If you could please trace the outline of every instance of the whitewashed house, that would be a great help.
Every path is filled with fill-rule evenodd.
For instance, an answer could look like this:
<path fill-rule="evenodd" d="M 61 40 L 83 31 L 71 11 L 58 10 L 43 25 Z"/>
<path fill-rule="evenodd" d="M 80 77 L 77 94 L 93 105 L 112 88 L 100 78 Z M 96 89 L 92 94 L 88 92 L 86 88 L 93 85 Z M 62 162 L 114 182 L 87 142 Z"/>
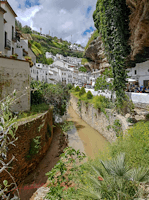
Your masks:
<path fill-rule="evenodd" d="M 0 0 L 0 42 L 0 52 L 3 52 L 1 53 L 7 56 L 11 56 L 9 55 L 15 54 L 15 44 L 17 40 L 16 36 L 15 25 L 15 19 L 17 16 L 16 14 L 10 5 L 6 0 L 4 1 Z"/>
<path fill-rule="evenodd" d="M 129 71 L 128 74 L 129 77 L 136 80 L 137 81 L 138 81 L 140 86 L 144 86 L 144 87 L 148 86 L 149 76 L 149 59 L 148 61 L 141 63 L 137 63 L 135 67 L 133 68 L 128 68 L 127 71 Z"/>
<path fill-rule="evenodd" d="M 55 62 L 57 59 L 56 55 L 55 57 L 51 52 L 46 52 L 46 56 L 47 60 L 48 58 L 52 58 Z"/>

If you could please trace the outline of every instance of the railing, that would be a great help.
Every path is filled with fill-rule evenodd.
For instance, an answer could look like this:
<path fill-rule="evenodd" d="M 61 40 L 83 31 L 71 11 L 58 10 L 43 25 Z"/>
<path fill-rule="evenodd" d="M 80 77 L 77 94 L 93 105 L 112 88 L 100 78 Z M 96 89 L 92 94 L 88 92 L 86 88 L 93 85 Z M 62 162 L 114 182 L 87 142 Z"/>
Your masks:
<path fill-rule="evenodd" d="M 11 41 L 8 39 L 7 38 L 5 45 L 5 49 L 6 49 L 10 50 L 11 48 Z"/>

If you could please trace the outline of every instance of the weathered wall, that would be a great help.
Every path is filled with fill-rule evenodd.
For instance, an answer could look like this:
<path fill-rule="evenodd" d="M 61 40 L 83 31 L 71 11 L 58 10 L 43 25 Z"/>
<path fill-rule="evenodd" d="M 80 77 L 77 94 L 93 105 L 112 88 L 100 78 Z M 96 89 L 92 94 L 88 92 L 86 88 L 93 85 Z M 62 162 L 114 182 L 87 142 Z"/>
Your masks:
<path fill-rule="evenodd" d="M 18 139 L 15 143 L 16 146 L 8 146 L 10 147 L 8 153 L 8 161 L 12 159 L 13 154 L 16 158 L 10 166 L 14 168 L 10 170 L 10 173 L 14 176 L 15 180 L 18 184 L 32 171 L 36 168 L 37 165 L 44 156 L 50 145 L 53 137 L 53 123 L 52 119 L 53 117 L 52 111 L 51 109 L 35 118 L 33 118 L 27 121 L 21 122 L 20 122 L 16 133 L 16 137 L 18 137 Z M 39 151 L 36 155 L 30 153 L 33 152 L 35 146 L 33 144 L 31 148 L 31 145 L 32 141 L 38 136 L 40 136 L 40 146 Z M 7 181 L 13 182 L 7 173 L 1 173 L 0 176 L 0 185 L 4 179 L 9 180 Z"/>
<path fill-rule="evenodd" d="M 17 60 L 8 58 L 4 58 L 0 57 L 0 100 L 2 99 L 9 94 L 11 94 L 15 89 L 18 93 L 17 96 L 22 96 L 20 95 L 25 94 L 20 98 L 18 100 L 13 107 L 13 111 L 26 111 L 30 110 L 30 91 L 28 88 L 27 90 L 25 89 L 30 87 L 30 70 L 29 63 L 25 61 Z"/>
<path fill-rule="evenodd" d="M 111 127 L 108 131 L 107 126 L 111 125 L 112 126 L 115 120 L 115 119 L 119 119 L 122 125 L 122 129 L 125 133 L 125 131 L 128 127 L 126 120 L 126 118 L 122 116 L 112 112 L 110 109 L 106 109 L 107 115 L 109 116 L 109 120 L 102 111 L 101 113 L 92 106 L 94 105 L 88 104 L 88 106 L 83 102 L 81 102 L 81 115 L 77 105 L 78 99 L 71 94 L 71 98 L 70 101 L 71 105 L 77 114 L 88 124 L 96 130 L 101 134 L 110 142 L 112 142 L 116 140 L 116 134 Z"/>

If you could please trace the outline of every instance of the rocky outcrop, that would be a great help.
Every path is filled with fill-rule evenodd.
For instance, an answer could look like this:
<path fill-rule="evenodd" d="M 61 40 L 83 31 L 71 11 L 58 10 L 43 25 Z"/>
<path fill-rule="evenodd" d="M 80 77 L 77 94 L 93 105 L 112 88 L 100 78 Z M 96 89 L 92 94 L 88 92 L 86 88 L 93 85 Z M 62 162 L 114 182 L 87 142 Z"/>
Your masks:
<path fill-rule="evenodd" d="M 131 34 L 130 39 L 131 53 L 130 58 L 131 60 L 135 60 L 137 62 L 141 61 L 140 62 L 144 61 L 148 58 L 149 58 L 149 17 L 149 1 L 147 0 L 126 0 L 126 2 L 129 8 L 130 8 L 131 14 L 129 18 L 130 20 L 129 26 Z"/>
<path fill-rule="evenodd" d="M 105 55 L 104 51 L 104 47 L 102 42 L 101 37 L 97 37 L 96 39 L 91 42 L 85 53 L 85 57 L 91 61 L 87 63 L 86 62 L 84 66 L 88 69 L 90 69 L 92 71 L 95 69 L 101 70 L 101 72 L 105 70 L 104 69 L 109 67 L 110 66 Z"/>

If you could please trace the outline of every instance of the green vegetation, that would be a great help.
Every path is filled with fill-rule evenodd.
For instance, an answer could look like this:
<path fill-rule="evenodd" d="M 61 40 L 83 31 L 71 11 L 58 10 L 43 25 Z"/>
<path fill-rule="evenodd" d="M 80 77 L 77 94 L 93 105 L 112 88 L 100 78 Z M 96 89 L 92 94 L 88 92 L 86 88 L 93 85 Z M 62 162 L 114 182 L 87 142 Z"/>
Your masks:
<path fill-rule="evenodd" d="M 65 121 L 64 123 L 60 124 L 60 129 L 61 127 L 62 132 L 66 132 L 70 130 L 74 127 L 74 123 L 71 121 Z"/>
<path fill-rule="evenodd" d="M 80 110 L 81 101 L 85 101 L 83 102 L 93 104 L 94 108 L 95 108 L 102 112 L 103 112 L 107 117 L 105 108 L 113 108 L 114 104 L 107 98 L 101 95 L 99 96 L 93 96 L 89 90 L 88 92 L 90 93 L 86 93 L 86 92 L 80 95 L 81 89 L 79 92 L 78 89 L 78 85 L 75 89 L 71 90 L 71 93 L 78 98 L 78 107 Z M 80 88 L 84 91 L 85 89 Z M 91 97 L 93 98 L 88 98 L 88 96 Z"/>
<path fill-rule="evenodd" d="M 110 149 L 110 156 L 114 156 L 121 152 L 125 152 L 126 156 L 126 159 L 129 165 L 135 167 L 148 167 L 149 165 L 149 142 L 149 123 L 148 121 L 146 122 L 139 122 L 135 124 L 132 128 L 128 130 L 128 134 L 124 136 L 124 138 L 123 139 L 119 139 L 109 147 Z"/>
<path fill-rule="evenodd" d="M 37 57 L 37 62 L 39 62 L 45 64 L 52 64 L 53 60 L 50 60 L 46 59 L 45 54 L 46 52 L 50 52 L 54 55 L 59 54 L 61 54 L 65 56 L 69 56 L 81 58 L 83 57 L 83 53 L 79 51 L 72 51 L 69 49 L 70 43 L 61 39 L 59 39 L 56 37 L 52 37 L 48 35 L 44 36 L 40 35 L 40 33 L 31 29 L 29 26 L 26 26 L 22 27 L 22 24 L 17 20 L 15 21 L 16 25 L 22 33 L 24 33 L 31 34 L 31 35 L 33 39 L 34 40 L 30 41 L 32 50 L 35 54 Z"/>
<path fill-rule="evenodd" d="M 82 87 L 79 92 L 79 96 L 81 96 L 86 93 L 85 89 L 86 88 Z"/>
<path fill-rule="evenodd" d="M 126 98 L 125 94 L 126 80 L 126 74 L 127 74 L 125 69 L 126 63 L 126 58 L 130 53 L 130 49 L 128 45 L 129 33 L 129 17 L 130 11 L 126 4 L 126 1 L 119 3 L 119 0 L 114 1 L 108 0 L 98 0 L 96 6 L 96 10 L 95 10 L 93 15 L 95 26 L 99 32 L 100 35 L 104 45 L 107 56 L 113 70 L 114 82 L 114 88 L 116 92 L 117 101 L 119 104 L 123 104 L 123 102 Z"/>
<path fill-rule="evenodd" d="M 122 125 L 118 119 L 117 119 L 114 121 L 114 125 L 113 123 L 112 128 L 115 132 L 117 137 L 122 137 L 123 135 L 122 129 Z"/>
<path fill-rule="evenodd" d="M 92 91 L 88 91 L 87 94 L 87 99 L 92 99 L 93 97 L 92 93 L 90 92 Z"/>
<path fill-rule="evenodd" d="M 81 72 L 87 72 L 87 69 L 84 67 L 80 67 L 79 70 Z"/>
<path fill-rule="evenodd" d="M 46 197 L 46 199 L 54 199 L 61 200 L 63 199 L 68 200 L 72 199 L 72 196 L 75 192 L 75 188 L 73 187 L 74 185 L 72 181 L 73 181 L 75 176 L 74 175 L 76 171 L 77 167 L 77 163 L 80 163 L 85 157 L 85 153 L 80 153 L 79 149 L 77 152 L 76 150 L 71 148 L 72 147 L 69 147 L 65 149 L 63 154 L 61 154 L 60 159 L 53 169 L 47 173 L 45 174 L 47 175 L 49 180 L 50 180 L 50 185 L 49 183 L 50 188 L 49 192 Z"/>
<path fill-rule="evenodd" d="M 51 137 L 51 128 L 48 122 L 47 127 L 47 136 L 50 137 Z"/>
<path fill-rule="evenodd" d="M 81 58 L 83 57 L 83 53 L 78 51 L 74 52 L 69 49 L 69 45 L 70 45 L 67 41 L 63 41 L 59 42 L 59 41 L 55 36 L 54 38 L 50 36 L 45 37 L 40 35 L 35 34 L 31 34 L 33 39 L 33 41 L 31 41 L 32 45 L 32 49 L 37 55 L 37 59 L 38 63 L 40 61 L 41 63 L 41 57 L 39 52 L 41 51 L 42 59 L 46 52 L 50 52 L 54 55 L 59 54 L 61 54 L 65 56 L 69 56 Z M 38 43 L 40 46 L 34 45 Z M 36 48 L 34 47 L 36 46 Z M 37 49 L 38 47 L 38 51 Z"/>
<path fill-rule="evenodd" d="M 101 199 L 112 200 L 110 199 L 121 200 L 148 199 L 147 198 L 148 193 L 145 185 L 149 180 L 149 167 L 148 169 L 149 161 L 149 121 L 145 122 L 141 122 L 137 123 L 134 127 L 128 130 L 128 134 L 122 137 L 119 137 L 116 142 L 112 143 L 108 147 L 104 152 L 100 152 L 98 157 L 94 160 L 90 160 L 80 165 L 76 165 L 76 152 L 70 148 L 70 151 L 62 155 L 62 159 L 60 161 L 52 170 L 53 171 L 47 173 L 49 179 L 52 183 L 48 194 L 46 199 L 51 199 L 51 197 L 60 200 L 60 199 L 87 200 L 94 200 Z M 119 121 L 115 121 L 115 126 L 120 127 Z M 68 163 L 70 163 L 70 168 Z"/>
<path fill-rule="evenodd" d="M 25 157 L 28 159 L 30 159 L 35 155 L 39 153 L 39 151 L 41 148 L 40 144 L 41 142 L 40 143 L 41 136 L 37 136 L 31 140 L 29 152 L 27 156 Z"/>
<path fill-rule="evenodd" d="M 72 85 L 69 84 L 68 86 L 66 85 L 62 85 L 61 83 L 57 83 L 56 85 L 45 83 L 43 83 L 39 81 L 32 81 L 31 84 L 31 90 L 32 88 L 31 97 L 31 104 L 36 106 L 37 105 L 43 103 L 44 103 L 50 106 L 53 106 L 53 113 L 54 117 L 57 115 L 63 116 L 66 111 L 67 103 L 70 97 L 69 90 L 69 88 L 72 88 Z"/>
<path fill-rule="evenodd" d="M 98 30 L 95 30 L 93 34 L 91 36 L 85 48 L 85 50 L 89 47 L 90 43 L 99 36 Z"/>
<path fill-rule="evenodd" d="M 86 58 L 82 58 L 81 63 L 83 66 L 86 62 L 87 63 L 90 61 Z"/>
<path fill-rule="evenodd" d="M 80 91 L 80 87 L 78 85 L 75 89 L 75 92 L 79 92 Z"/>

